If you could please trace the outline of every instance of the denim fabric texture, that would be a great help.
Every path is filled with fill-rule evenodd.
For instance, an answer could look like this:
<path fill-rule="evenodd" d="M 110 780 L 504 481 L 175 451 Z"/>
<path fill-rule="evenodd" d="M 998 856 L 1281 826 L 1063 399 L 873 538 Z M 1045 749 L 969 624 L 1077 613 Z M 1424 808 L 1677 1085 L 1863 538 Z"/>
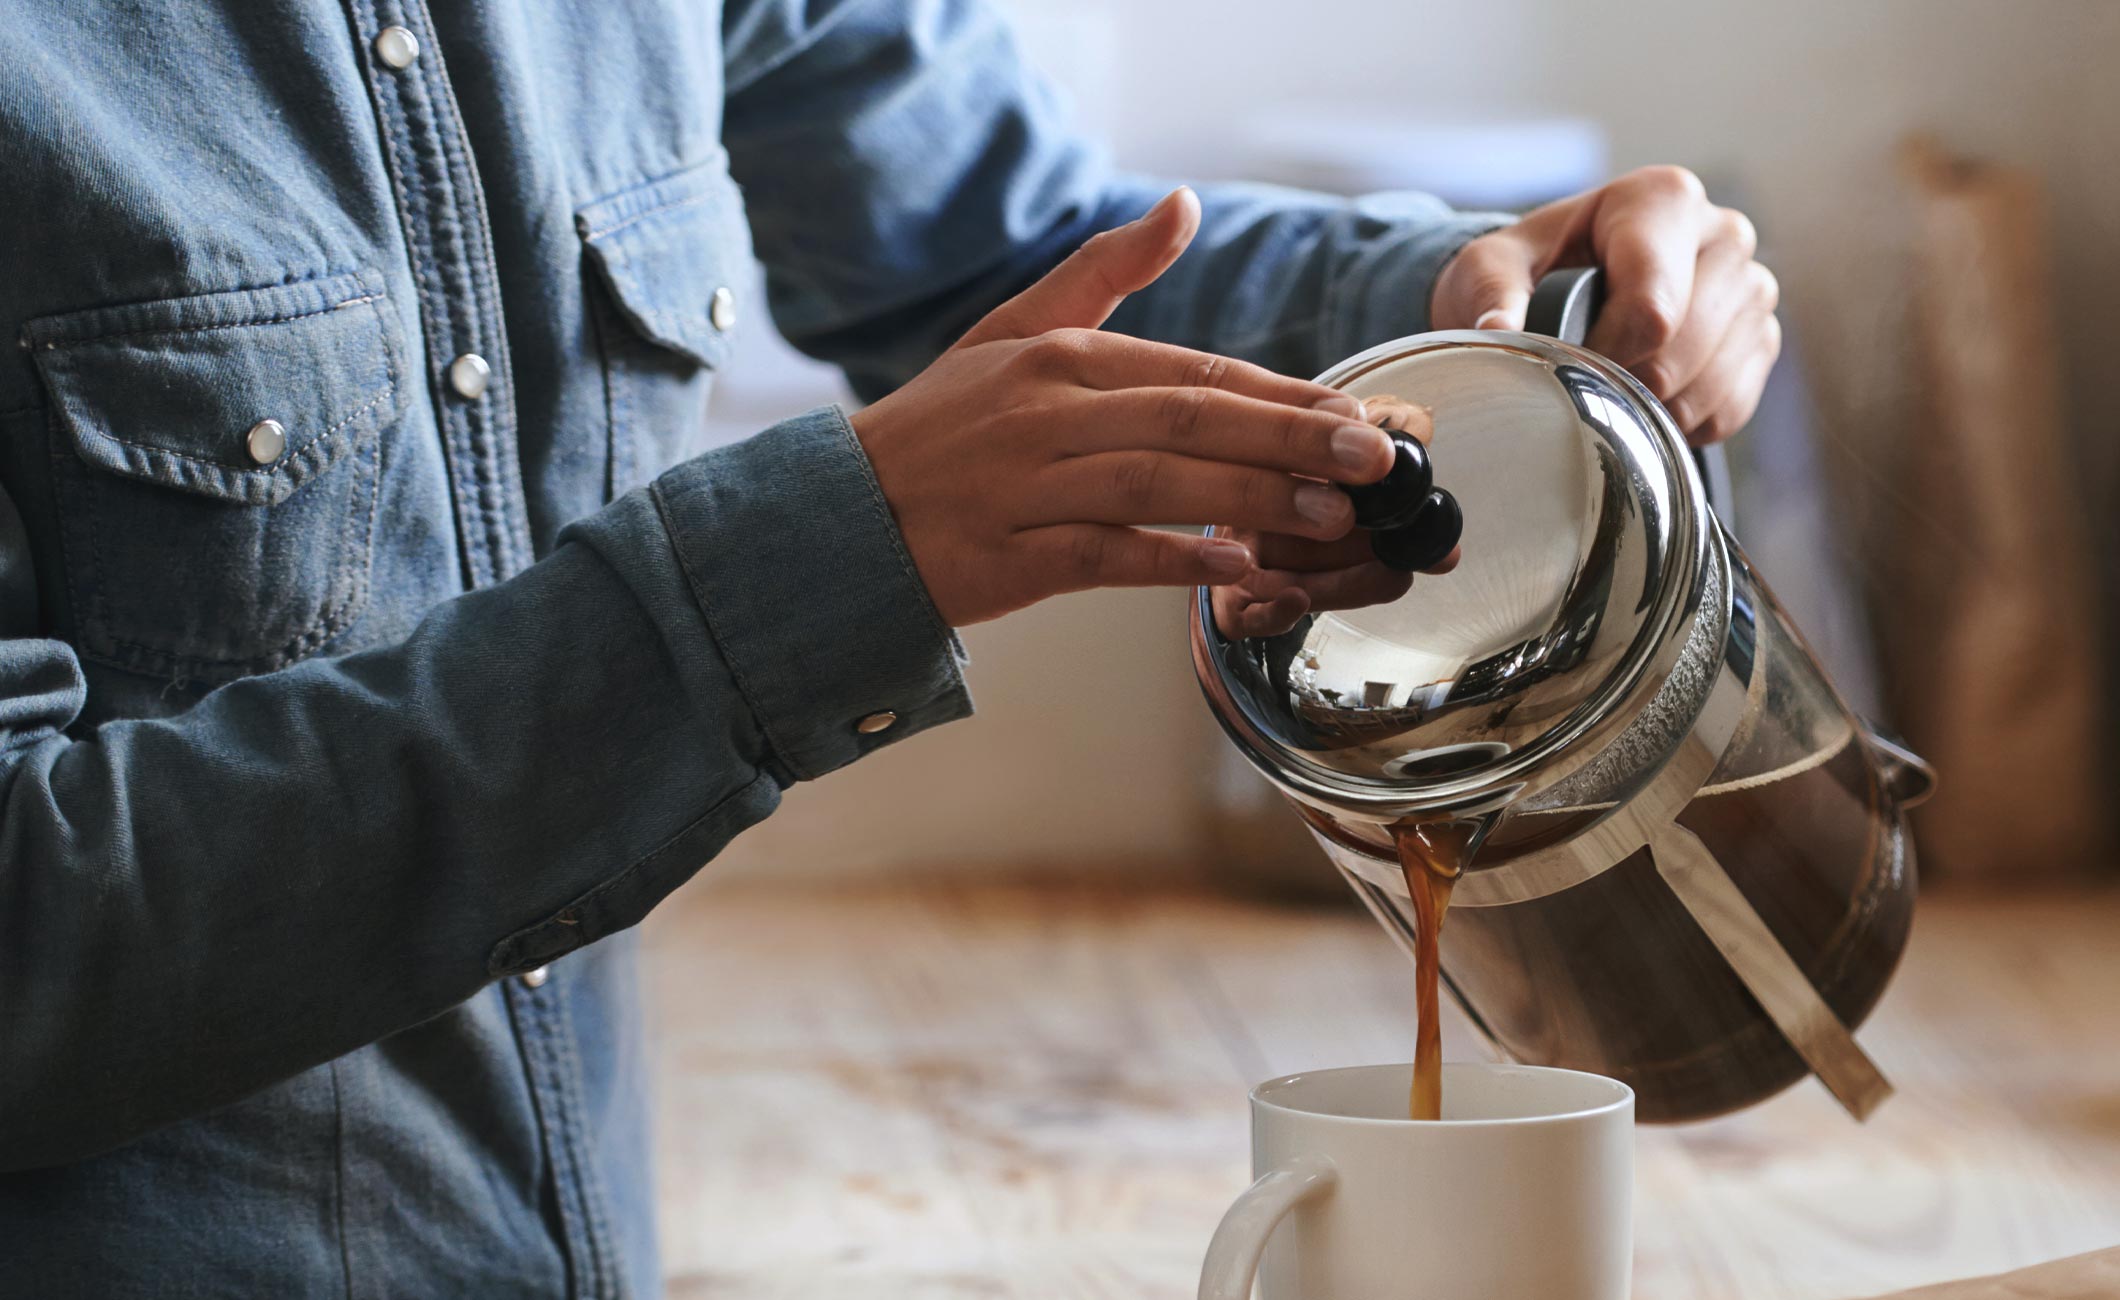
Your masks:
<path fill-rule="evenodd" d="M 0 1296 L 649 1296 L 659 1293 L 632 925 L 778 802 L 782 790 L 969 711 L 957 644 L 928 599 L 842 411 L 819 409 L 702 455 L 702 412 L 731 340 L 716 294 L 762 260 L 774 323 L 871 395 L 904 381 L 971 322 L 1095 232 L 1140 214 L 1166 186 L 1114 171 L 1022 64 L 1003 25 L 977 0 L 279 0 L 17 5 L 0 76 L 0 394 Z M 1201 241 L 1111 326 L 1300 372 L 1421 327 L 1433 276 L 1462 242 L 1496 223 L 1411 194 L 1350 200 L 1264 187 L 1205 186 Z M 376 53 L 385 28 L 407 29 L 419 53 L 401 68 Z M 484 359 L 485 387 L 451 382 L 466 353 Z M 767 304 L 738 302 L 736 328 L 763 327 Z M 854 723 L 887 708 L 900 723 L 872 736 Z"/>

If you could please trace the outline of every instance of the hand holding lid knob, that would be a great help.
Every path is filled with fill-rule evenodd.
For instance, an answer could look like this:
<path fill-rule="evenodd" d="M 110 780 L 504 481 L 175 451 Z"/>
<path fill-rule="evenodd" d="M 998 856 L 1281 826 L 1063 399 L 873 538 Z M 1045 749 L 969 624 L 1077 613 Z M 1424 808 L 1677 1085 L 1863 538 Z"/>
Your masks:
<path fill-rule="evenodd" d="M 1371 484 L 1346 486 L 1345 490 L 1354 508 L 1356 526 L 1376 530 L 1410 524 L 1421 508 L 1433 485 L 1432 465 L 1427 449 L 1412 434 L 1385 426 L 1395 451 L 1393 464 L 1383 478 Z"/>
<path fill-rule="evenodd" d="M 1379 423 L 1387 429 L 1395 450 L 1394 463 L 1383 479 L 1371 484 L 1345 487 L 1354 508 L 1357 526 L 1371 530 L 1372 551 L 1388 568 L 1414 573 L 1441 562 L 1456 547 L 1462 532 L 1463 514 L 1454 498 L 1446 491 L 1434 488 L 1432 464 L 1427 448 L 1410 433 L 1390 426 L 1387 419 Z"/>

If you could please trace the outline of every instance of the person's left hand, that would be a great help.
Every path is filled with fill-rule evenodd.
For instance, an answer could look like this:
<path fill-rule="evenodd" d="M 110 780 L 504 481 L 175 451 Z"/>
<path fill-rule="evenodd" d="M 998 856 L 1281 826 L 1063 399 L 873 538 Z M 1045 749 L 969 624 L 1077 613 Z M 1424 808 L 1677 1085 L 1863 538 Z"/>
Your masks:
<path fill-rule="evenodd" d="M 1691 441 L 1704 444 L 1725 438 L 1749 421 L 1780 348 L 1782 333 L 1774 315 L 1779 290 L 1774 275 L 1754 259 L 1757 235 L 1743 213 L 1711 204 L 1699 180 L 1688 170 L 1669 166 L 1639 169 L 1592 191 L 1538 208 L 1513 224 L 1469 242 L 1445 267 L 1432 291 L 1431 320 L 1435 329 L 1521 329 L 1536 281 L 1555 268 L 1594 265 L 1605 269 L 1605 305 L 1587 345 L 1633 372 L 1664 404 Z"/>
<path fill-rule="evenodd" d="M 1416 576 L 1387 567 L 1373 556 L 1367 530 L 1357 530 L 1333 541 L 1320 541 L 1274 533 L 1225 529 L 1223 533 L 1245 544 L 1258 559 L 1255 569 L 1238 582 L 1213 588 L 1211 604 L 1218 627 L 1231 638 L 1275 636 L 1292 629 L 1306 614 L 1389 603 L 1404 595 Z M 1429 411 L 1415 404 L 1387 399 L 1388 407 L 1366 404 L 1360 418 L 1410 435 L 1426 446 L 1432 444 L 1433 426 Z M 1448 573 L 1460 560 L 1460 550 L 1454 549 L 1426 573 Z"/>

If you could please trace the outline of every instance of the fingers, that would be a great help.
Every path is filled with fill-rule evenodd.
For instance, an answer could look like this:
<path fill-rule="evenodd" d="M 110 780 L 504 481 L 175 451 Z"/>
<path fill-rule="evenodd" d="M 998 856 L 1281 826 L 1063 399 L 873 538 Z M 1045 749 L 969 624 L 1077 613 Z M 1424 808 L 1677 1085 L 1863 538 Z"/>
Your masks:
<path fill-rule="evenodd" d="M 1183 253 L 1199 227 L 1200 201 L 1191 189 L 1182 187 L 1167 195 L 1138 220 L 1095 235 L 1046 276 L 984 317 L 954 346 L 962 348 L 1000 339 L 1022 339 L 1064 328 L 1097 329 L 1126 297 L 1154 282 Z"/>
<path fill-rule="evenodd" d="M 1255 571 L 1234 584 L 1214 589 L 1211 601 L 1217 624 L 1228 636 L 1241 637 L 1277 635 L 1290 629 L 1305 614 L 1386 604 L 1406 594 L 1415 576 L 1390 569 L 1372 560 L 1366 563 L 1317 572 Z"/>
<path fill-rule="evenodd" d="M 1539 271 L 1540 246 L 1522 230 L 1513 228 L 1469 242 L 1450 262 L 1443 277 L 1439 278 L 1431 312 L 1431 323 L 1438 329 L 1476 329 L 1520 330 L 1524 327 L 1529 300 Z M 1534 221 L 1530 216 L 1520 225 Z"/>
<path fill-rule="evenodd" d="M 1293 588 L 1305 593 L 1308 609 L 1313 612 L 1364 607 L 1395 601 L 1408 592 L 1415 575 L 1396 571 L 1372 560 L 1363 564 L 1316 572 L 1299 572 L 1258 570 L 1239 581 L 1237 589 L 1249 592 L 1255 600 L 1270 600 Z"/>
<path fill-rule="evenodd" d="M 1667 404 L 1673 417 L 1695 445 L 1720 441 L 1741 429 L 1753 415 L 1781 346 L 1781 328 L 1772 312 L 1753 309 L 1740 314 L 1716 350 L 1717 358 L 1683 391 Z"/>
<path fill-rule="evenodd" d="M 1684 322 L 1693 295 L 1696 264 L 1708 215 L 1720 211 L 1707 203 L 1701 182 L 1689 171 L 1675 167 L 1642 168 L 1601 191 L 1590 234 L 1600 264 L 1607 272 L 1607 297 L 1602 314 L 1589 339 L 1589 346 L 1629 368 L 1643 361 L 1670 342 Z"/>
<path fill-rule="evenodd" d="M 1054 594 L 1104 587 L 1221 586 L 1235 582 L 1251 570 L 1251 553 L 1239 543 L 1221 538 L 1094 524 L 1071 524 L 1029 530 L 1017 535 L 1013 544 L 1020 549 L 1028 571 L 1044 575 Z"/>
<path fill-rule="evenodd" d="M 1741 215 L 1724 210 L 1729 220 L 1725 223 L 1726 237 L 1715 240 L 1702 251 L 1697 264 L 1694 294 L 1683 325 L 1669 344 L 1635 367 L 1636 373 L 1659 398 L 1668 401 L 1691 385 L 1710 365 L 1727 356 L 1720 349 L 1740 313 L 1772 313 L 1778 302 L 1779 286 L 1771 272 L 1752 260 L 1750 225 Z"/>
<path fill-rule="evenodd" d="M 1317 479 L 1353 484 L 1377 482 L 1391 468 L 1394 452 L 1385 432 L 1342 413 L 1354 403 L 1344 398 L 1332 399 L 1333 410 L 1304 409 L 1208 388 L 1131 388 L 1092 395 L 1080 408 L 1080 414 L 1062 445 L 1077 455 L 1134 450 L 1166 451 L 1206 460 L 1280 470 Z"/>
<path fill-rule="evenodd" d="M 1361 419 L 1359 403 L 1334 389 L 1280 374 L 1259 366 L 1228 357 L 1121 335 L 1079 330 L 1064 330 L 1030 343 L 1033 363 L 1048 366 L 1080 385 L 1107 390 L 1147 387 L 1175 387 L 1217 390 L 1294 407 L 1309 407 L 1322 403 L 1337 403 L 1337 410 L 1353 419 Z"/>
<path fill-rule="evenodd" d="M 1384 429 L 1408 434 L 1426 447 L 1432 445 L 1434 436 L 1433 415 L 1431 409 L 1392 395 L 1378 395 L 1363 399 L 1361 418 Z"/>
<path fill-rule="evenodd" d="M 1034 526 L 1080 522 L 1129 525 L 1219 525 L 1328 540 L 1345 535 L 1353 526 L 1353 507 L 1346 493 L 1333 486 L 1275 471 L 1152 451 L 1119 451 L 1072 458 L 1053 464 L 1039 476 L 1024 512 Z"/>
<path fill-rule="evenodd" d="M 1241 535 L 1238 539 L 1251 547 L 1262 570 L 1322 571 L 1360 565 L 1373 560 L 1366 531 L 1358 530 L 1336 540 L 1322 541 L 1280 534 Z"/>
<path fill-rule="evenodd" d="M 1210 595 L 1210 604 L 1218 627 L 1225 635 L 1235 639 L 1281 635 L 1291 630 L 1309 610 L 1307 595 L 1299 588 L 1290 587 L 1271 600 L 1259 602 L 1233 586 L 1214 589 Z"/>
<path fill-rule="evenodd" d="M 1319 541 L 1281 534 L 1237 532 L 1232 535 L 1252 550 L 1262 571 L 1320 572 L 1372 563 L 1375 557 L 1370 544 L 1370 534 L 1364 530 L 1357 530 L 1335 541 Z M 1448 573 L 1462 558 L 1462 547 L 1456 547 L 1438 563 L 1423 571 L 1435 574 Z"/>

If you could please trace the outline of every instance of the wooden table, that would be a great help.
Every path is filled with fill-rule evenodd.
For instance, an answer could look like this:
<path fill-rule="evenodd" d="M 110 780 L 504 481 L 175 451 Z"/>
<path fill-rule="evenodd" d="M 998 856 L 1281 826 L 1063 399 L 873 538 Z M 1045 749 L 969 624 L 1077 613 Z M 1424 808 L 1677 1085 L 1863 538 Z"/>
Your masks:
<path fill-rule="evenodd" d="M 1246 1088 L 1297 1068 L 1407 1059 L 1412 1046 L 1411 968 L 1363 914 L 1278 908 L 1185 892 L 928 887 L 830 892 L 694 886 L 650 923 L 650 995 L 657 1032 L 662 1227 L 675 1298 L 1190 1297 L 1204 1244 L 1226 1203 L 1248 1180 Z M 2017 900 L 1925 899 L 1908 960 L 1863 1039 L 1901 1090 L 1867 1127 L 1848 1122 L 1813 1081 L 1741 1116 L 1681 1129 L 1640 1130 L 1636 1296 L 1756 1300 L 1860 1296 L 2120 1244 L 2120 894 Z M 1485 1055 L 1467 1027 L 1446 1026 L 1447 1056 Z"/>

